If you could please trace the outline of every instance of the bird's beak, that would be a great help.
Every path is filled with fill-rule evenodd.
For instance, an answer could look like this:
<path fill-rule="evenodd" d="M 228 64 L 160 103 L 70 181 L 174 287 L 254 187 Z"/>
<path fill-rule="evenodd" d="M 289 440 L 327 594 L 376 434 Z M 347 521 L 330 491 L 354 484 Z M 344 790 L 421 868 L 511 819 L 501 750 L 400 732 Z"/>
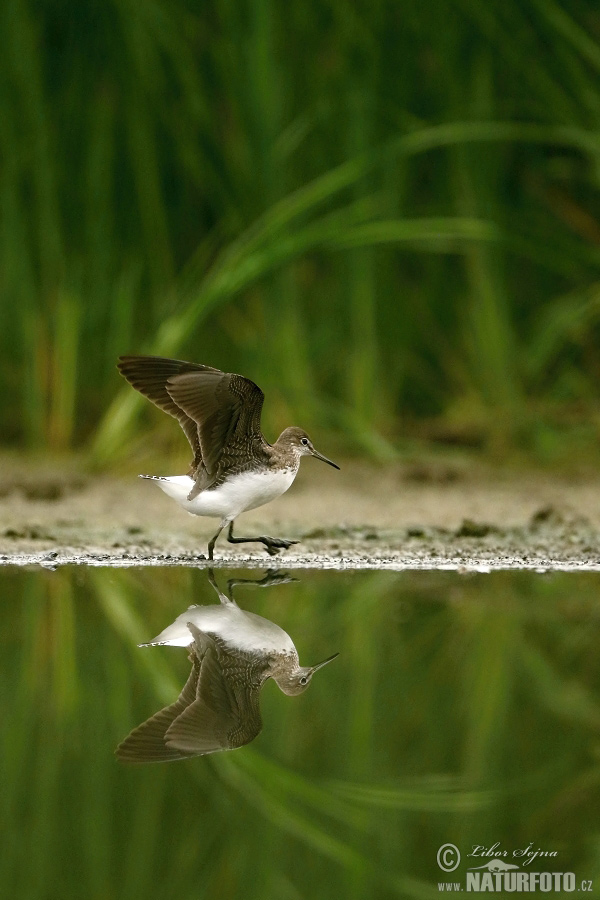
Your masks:
<path fill-rule="evenodd" d="M 338 465 L 314 449 L 314 447 L 311 447 L 311 454 L 318 459 L 322 461 L 339 470 L 340 468 Z"/>
<path fill-rule="evenodd" d="M 319 669 L 323 667 L 327 664 L 332 661 L 339 656 L 339 653 L 335 653 L 335 654 L 328 658 L 322 662 L 312 667 L 312 673 L 316 672 Z"/>

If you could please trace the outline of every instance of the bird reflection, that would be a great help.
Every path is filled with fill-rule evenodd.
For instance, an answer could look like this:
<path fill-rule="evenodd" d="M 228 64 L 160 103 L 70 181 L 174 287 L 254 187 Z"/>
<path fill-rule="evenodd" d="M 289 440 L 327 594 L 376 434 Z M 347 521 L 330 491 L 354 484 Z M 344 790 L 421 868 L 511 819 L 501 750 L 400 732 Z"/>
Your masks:
<path fill-rule="evenodd" d="M 228 597 L 216 585 L 213 573 L 209 570 L 209 579 L 219 598 L 219 605 L 191 606 L 153 640 L 140 646 L 187 646 L 192 670 L 178 699 L 133 730 L 117 748 L 116 755 L 122 762 L 143 763 L 177 760 L 241 747 L 254 739 L 262 729 L 259 701 L 261 687 L 268 678 L 273 678 L 284 693 L 291 696 L 302 693 L 309 685 L 313 674 L 336 657 L 337 653 L 315 666 L 300 666 L 298 654 L 290 636 L 274 623 L 258 615 L 240 609 L 232 595 L 234 586 L 241 583 L 265 586 L 296 580 L 279 571 L 269 572 L 262 580 L 232 579 L 228 582 Z"/>

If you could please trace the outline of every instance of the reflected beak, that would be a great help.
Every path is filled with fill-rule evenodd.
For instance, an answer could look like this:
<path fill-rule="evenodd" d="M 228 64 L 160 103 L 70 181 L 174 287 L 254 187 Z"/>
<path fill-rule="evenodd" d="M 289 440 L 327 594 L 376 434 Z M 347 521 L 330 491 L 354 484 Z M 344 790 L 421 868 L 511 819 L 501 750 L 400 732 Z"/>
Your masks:
<path fill-rule="evenodd" d="M 339 653 L 335 653 L 335 654 L 328 658 L 322 662 L 312 667 L 311 666 L 313 674 L 319 669 L 323 667 L 327 664 L 332 661 L 339 656 Z"/>
<path fill-rule="evenodd" d="M 322 461 L 339 470 L 340 468 L 338 465 L 314 449 L 314 447 L 311 447 L 311 454 L 318 459 Z"/>

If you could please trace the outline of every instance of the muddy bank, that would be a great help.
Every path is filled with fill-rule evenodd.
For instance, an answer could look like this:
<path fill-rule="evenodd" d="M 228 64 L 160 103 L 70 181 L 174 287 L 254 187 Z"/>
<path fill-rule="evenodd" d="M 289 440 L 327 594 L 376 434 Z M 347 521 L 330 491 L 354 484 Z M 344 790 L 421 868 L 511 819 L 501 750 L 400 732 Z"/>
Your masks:
<path fill-rule="evenodd" d="M 301 541 L 277 557 L 270 558 L 259 545 L 233 546 L 220 538 L 214 565 L 261 567 L 277 564 L 288 567 L 361 568 L 449 568 L 482 570 L 513 567 L 600 569 L 600 478 L 561 478 L 536 472 L 517 474 L 463 461 L 396 465 L 383 468 L 348 462 L 335 475 L 306 464 L 290 491 L 272 504 L 241 516 L 236 529 L 239 534 L 273 534 Z M 0 479 L 0 564 L 38 564 L 53 566 L 68 563 L 111 565 L 206 565 L 206 543 L 216 528 L 216 521 L 187 516 L 152 483 L 139 480 L 133 473 L 125 477 L 91 476 L 75 464 L 33 466 L 26 461 L 4 459 Z"/>

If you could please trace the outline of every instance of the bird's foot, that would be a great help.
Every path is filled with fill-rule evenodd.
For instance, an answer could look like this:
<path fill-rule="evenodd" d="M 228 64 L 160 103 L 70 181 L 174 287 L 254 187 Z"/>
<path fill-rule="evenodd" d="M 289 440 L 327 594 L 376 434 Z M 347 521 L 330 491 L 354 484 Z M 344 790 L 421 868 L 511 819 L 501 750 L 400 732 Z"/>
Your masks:
<path fill-rule="evenodd" d="M 276 556 L 282 549 L 287 549 L 294 544 L 300 543 L 296 540 L 288 540 L 280 538 L 274 538 L 265 536 L 260 538 L 264 544 L 266 549 L 270 556 Z"/>
<path fill-rule="evenodd" d="M 267 571 L 265 577 L 256 583 L 262 586 L 267 586 L 298 582 L 300 580 L 290 574 L 290 573 L 280 569 L 273 569 L 269 568 Z"/>

